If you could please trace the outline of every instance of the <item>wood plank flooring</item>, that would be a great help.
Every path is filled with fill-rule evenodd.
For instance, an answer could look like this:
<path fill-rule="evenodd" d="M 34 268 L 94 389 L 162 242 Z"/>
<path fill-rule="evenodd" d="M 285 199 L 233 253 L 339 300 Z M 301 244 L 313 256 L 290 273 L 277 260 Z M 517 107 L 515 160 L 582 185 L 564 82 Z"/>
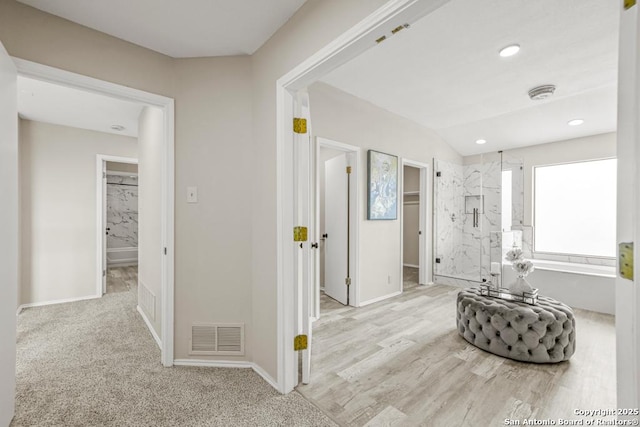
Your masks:
<path fill-rule="evenodd" d="M 419 286 L 415 283 L 416 269 L 405 269 L 404 293 L 400 296 L 361 308 L 346 307 L 323 295 L 321 303 L 321 318 L 314 323 L 313 334 L 311 384 L 298 386 L 297 390 L 342 426 L 380 425 L 433 426 L 503 426 L 506 419 L 575 419 L 586 419 L 573 414 L 575 409 L 616 408 L 615 365 L 615 332 L 613 316 L 576 309 L 577 351 L 569 362 L 541 365 L 518 362 L 488 353 L 469 344 L 457 334 L 455 325 L 456 299 L 459 288 L 441 285 Z"/>
<path fill-rule="evenodd" d="M 138 266 L 128 266 L 126 267 L 109 267 L 107 270 L 107 277 L 106 292 L 108 293 L 123 292 L 132 290 L 136 291 L 138 278 Z"/>

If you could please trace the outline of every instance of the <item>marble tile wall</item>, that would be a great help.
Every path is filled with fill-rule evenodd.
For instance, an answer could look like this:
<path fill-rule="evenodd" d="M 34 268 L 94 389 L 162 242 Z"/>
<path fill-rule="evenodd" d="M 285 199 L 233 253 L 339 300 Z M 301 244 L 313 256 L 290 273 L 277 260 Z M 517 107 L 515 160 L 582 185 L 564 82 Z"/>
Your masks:
<path fill-rule="evenodd" d="M 522 230 L 504 237 L 501 227 L 502 175 L 503 166 L 500 161 L 491 161 L 463 166 L 436 160 L 435 169 L 441 176 L 435 178 L 435 253 L 441 262 L 435 265 L 435 275 L 451 277 L 464 281 L 479 282 L 491 279 L 490 269 L 492 262 L 502 262 L 505 253 L 515 242 L 522 248 Z M 520 168 L 521 162 L 514 160 L 508 165 L 513 171 L 513 187 L 507 191 L 512 191 L 514 224 L 521 228 L 521 223 L 523 216 L 523 176 Z M 479 223 L 474 226 L 473 215 L 473 207 L 480 208 Z"/>
<path fill-rule="evenodd" d="M 138 245 L 138 178 L 134 177 L 118 175 L 107 175 L 107 227 L 110 228 L 107 240 L 107 249 L 118 248 L 136 248 Z"/>
<path fill-rule="evenodd" d="M 464 213 L 463 180 L 463 166 L 451 163 L 435 160 L 435 170 L 441 174 L 435 177 L 435 232 L 435 257 L 441 261 L 435 264 L 435 275 L 460 277 L 464 274 L 464 259 L 466 255 L 463 245 L 463 233 L 466 217 Z"/>

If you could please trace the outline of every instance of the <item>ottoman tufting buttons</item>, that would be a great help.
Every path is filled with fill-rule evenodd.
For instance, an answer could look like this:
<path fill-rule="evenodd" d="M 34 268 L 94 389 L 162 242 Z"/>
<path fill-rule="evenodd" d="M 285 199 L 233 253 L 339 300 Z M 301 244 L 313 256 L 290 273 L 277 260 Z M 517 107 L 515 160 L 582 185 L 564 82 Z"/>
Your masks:
<path fill-rule="evenodd" d="M 481 295 L 479 289 L 471 288 L 462 290 L 458 293 L 456 322 L 458 327 L 458 333 L 471 344 L 486 351 L 505 357 L 526 362 L 541 363 L 554 363 L 569 360 L 575 351 L 575 320 L 571 308 L 562 303 L 552 299 L 540 296 L 537 305 L 533 305 L 493 298 Z M 524 327 L 533 333 L 519 333 Z M 469 323 L 469 318 L 473 318 L 473 322 L 477 327 Z M 476 317 L 476 313 L 481 312 L 485 315 Z M 478 334 L 472 333 L 471 328 Z"/>

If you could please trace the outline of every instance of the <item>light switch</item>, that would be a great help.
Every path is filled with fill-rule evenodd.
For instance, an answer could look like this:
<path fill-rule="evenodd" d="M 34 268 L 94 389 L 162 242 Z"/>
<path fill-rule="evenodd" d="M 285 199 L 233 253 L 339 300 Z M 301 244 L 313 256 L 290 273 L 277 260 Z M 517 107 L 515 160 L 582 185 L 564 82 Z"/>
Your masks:
<path fill-rule="evenodd" d="M 194 187 L 187 187 L 187 203 L 198 203 L 197 187 L 193 186 Z"/>

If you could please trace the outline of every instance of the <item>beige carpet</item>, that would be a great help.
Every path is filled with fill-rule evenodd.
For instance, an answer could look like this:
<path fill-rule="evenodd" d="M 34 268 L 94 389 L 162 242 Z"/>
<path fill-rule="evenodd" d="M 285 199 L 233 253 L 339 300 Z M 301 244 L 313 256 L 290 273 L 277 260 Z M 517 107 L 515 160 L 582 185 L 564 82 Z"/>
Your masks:
<path fill-rule="evenodd" d="M 163 368 L 160 363 L 160 352 L 135 308 L 135 288 L 130 291 L 107 294 L 101 299 L 24 310 L 18 317 L 17 390 L 16 414 L 12 426 L 334 426 L 333 422 L 296 392 L 282 396 L 250 369 L 230 369 L 181 367 Z"/>

